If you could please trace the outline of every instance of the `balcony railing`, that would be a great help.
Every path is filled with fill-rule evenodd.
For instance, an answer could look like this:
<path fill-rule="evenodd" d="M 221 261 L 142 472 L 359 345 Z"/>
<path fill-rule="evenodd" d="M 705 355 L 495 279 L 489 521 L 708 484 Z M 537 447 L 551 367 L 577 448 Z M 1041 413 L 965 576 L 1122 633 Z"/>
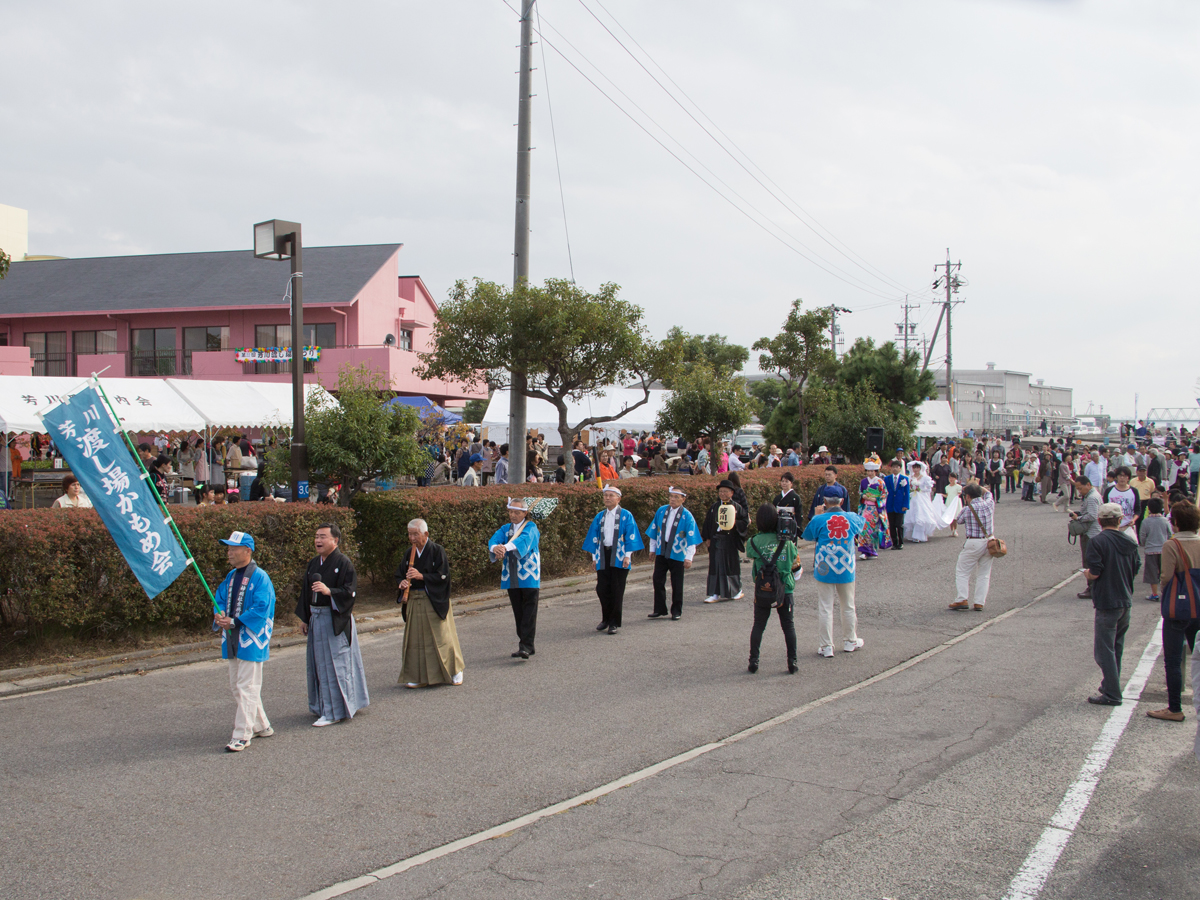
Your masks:
<path fill-rule="evenodd" d="M 130 350 L 116 352 L 125 357 L 125 369 L 129 377 L 189 377 L 193 374 L 192 354 L 206 351 L 174 349 L 152 351 Z M 66 353 L 31 353 L 34 363 L 33 376 L 48 376 L 77 377 L 91 374 L 79 368 L 79 357 L 96 355 L 91 353 L 70 352 Z M 247 362 L 240 364 L 243 375 L 291 374 L 291 361 L 277 362 Z M 377 350 L 385 346 L 381 344 L 363 345 L 322 346 L 322 350 Z M 319 363 L 304 361 L 305 374 L 314 374 Z M 218 352 L 233 354 L 233 348 Z M 116 355 L 110 352 L 100 355 Z"/>

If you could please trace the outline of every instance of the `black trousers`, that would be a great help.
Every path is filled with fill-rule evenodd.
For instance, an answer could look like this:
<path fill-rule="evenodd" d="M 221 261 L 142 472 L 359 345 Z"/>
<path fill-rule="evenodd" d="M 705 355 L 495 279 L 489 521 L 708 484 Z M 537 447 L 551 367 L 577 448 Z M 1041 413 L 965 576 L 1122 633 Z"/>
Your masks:
<path fill-rule="evenodd" d="M 667 613 L 666 595 L 665 584 L 668 571 L 671 577 L 672 597 L 670 613 L 673 617 L 681 615 L 683 602 L 684 562 L 680 560 L 675 560 L 663 555 L 658 555 L 655 559 L 653 582 L 654 613 L 662 615 Z"/>
<path fill-rule="evenodd" d="M 519 641 L 519 649 L 532 653 L 534 649 L 535 632 L 540 589 L 536 588 L 509 588 L 508 593 L 515 621 L 516 629 Z"/>
<path fill-rule="evenodd" d="M 788 661 L 797 660 L 797 647 L 793 613 L 794 606 L 793 595 L 789 593 L 785 598 L 785 603 L 776 610 L 784 636 Z M 758 662 L 762 638 L 766 625 L 770 618 L 773 607 L 770 603 L 760 603 L 756 601 L 754 605 L 754 623 L 752 629 L 750 644 L 750 660 Z"/>
<path fill-rule="evenodd" d="M 1183 646 L 1186 639 L 1189 649 L 1194 648 L 1197 633 L 1200 629 L 1200 620 L 1188 619 L 1164 619 L 1162 621 L 1162 634 L 1165 670 L 1168 695 L 1168 706 L 1171 711 L 1181 712 Z"/>
<path fill-rule="evenodd" d="M 903 546 L 905 513 L 901 512 L 894 512 L 887 512 L 889 527 L 889 534 L 893 547 L 899 548 Z"/>
<path fill-rule="evenodd" d="M 623 600 L 629 569 L 611 564 L 597 571 L 596 592 L 602 607 L 602 620 L 610 626 L 621 627 Z"/>

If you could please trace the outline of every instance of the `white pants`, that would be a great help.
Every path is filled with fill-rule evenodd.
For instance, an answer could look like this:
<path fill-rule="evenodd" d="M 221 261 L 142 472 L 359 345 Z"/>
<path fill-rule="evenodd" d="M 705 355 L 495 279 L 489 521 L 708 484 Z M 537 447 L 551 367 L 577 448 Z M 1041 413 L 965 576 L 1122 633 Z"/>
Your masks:
<path fill-rule="evenodd" d="M 832 645 L 833 606 L 836 598 L 840 606 L 843 636 L 843 640 L 852 642 L 857 639 L 856 628 L 857 620 L 855 606 L 855 583 L 828 584 L 817 581 L 817 587 L 820 648 Z"/>
<path fill-rule="evenodd" d="M 957 602 L 965 603 L 968 599 L 971 575 L 976 575 L 975 594 L 975 603 L 981 606 L 985 604 L 989 588 L 993 558 L 987 552 L 987 538 L 967 538 L 957 561 L 956 570 Z"/>
<path fill-rule="evenodd" d="M 261 692 L 263 673 L 263 662 L 253 662 L 234 658 L 229 660 L 230 686 L 236 704 L 235 721 L 231 740 L 250 740 L 255 733 L 266 730 L 270 725 L 261 702 Z"/>

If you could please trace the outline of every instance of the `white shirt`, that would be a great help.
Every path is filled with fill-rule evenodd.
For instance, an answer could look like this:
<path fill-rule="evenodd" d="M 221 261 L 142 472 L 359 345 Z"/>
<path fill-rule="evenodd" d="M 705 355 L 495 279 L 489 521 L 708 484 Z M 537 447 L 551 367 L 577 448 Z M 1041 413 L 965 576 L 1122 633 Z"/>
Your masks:
<path fill-rule="evenodd" d="M 56 499 L 53 505 L 57 508 L 93 508 L 93 505 L 88 497 L 81 491 L 78 497 L 74 501 L 67 493 Z"/>
<path fill-rule="evenodd" d="M 606 510 L 602 524 L 602 543 L 604 547 L 611 547 L 614 543 L 620 509 L 619 505 L 611 510 Z"/>
<path fill-rule="evenodd" d="M 739 471 L 744 470 L 746 466 L 735 453 L 730 452 L 728 458 L 728 467 L 730 471 Z"/>

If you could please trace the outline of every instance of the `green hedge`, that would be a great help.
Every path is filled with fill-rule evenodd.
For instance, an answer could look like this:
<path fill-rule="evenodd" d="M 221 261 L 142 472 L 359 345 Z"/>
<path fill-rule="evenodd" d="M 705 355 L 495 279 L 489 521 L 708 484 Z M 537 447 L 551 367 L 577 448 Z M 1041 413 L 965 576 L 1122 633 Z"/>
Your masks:
<path fill-rule="evenodd" d="M 199 627 L 211 618 L 211 604 L 191 567 L 154 600 L 148 599 L 94 510 L 8 510 L 0 515 L 0 620 L 7 627 L 20 627 L 36 635 L 49 628 L 79 635 L 100 635 L 173 626 Z M 342 549 L 355 558 L 355 518 L 350 510 L 326 506 L 244 503 L 214 508 L 173 510 L 183 535 L 213 591 L 228 571 L 225 549 L 217 540 L 236 530 L 251 532 L 256 542 L 255 560 L 271 576 L 279 599 L 278 616 L 291 612 L 307 562 L 314 554 L 313 534 L 320 523 L 335 520 L 343 530 Z"/>
<path fill-rule="evenodd" d="M 428 522 L 431 538 L 447 548 L 455 590 L 499 585 L 500 567 L 488 561 L 487 540 L 507 520 L 507 496 L 553 496 L 561 501 L 555 511 L 540 524 L 543 579 L 557 577 L 585 570 L 589 560 L 580 549 L 590 523 L 604 503 L 595 482 L 571 485 L 539 484 L 485 486 L 480 488 L 436 487 L 357 494 L 353 502 L 359 521 L 360 569 L 377 582 L 390 581 L 408 545 L 406 530 L 408 521 L 421 517 Z M 622 506 L 632 512 L 643 533 L 657 508 L 665 503 L 670 477 L 656 476 L 621 480 Z M 781 468 L 749 470 L 739 473 L 749 502 L 752 532 L 755 510 L 777 494 Z M 689 492 L 686 505 L 701 524 L 716 496 L 716 487 L 722 476 L 693 476 L 676 480 Z M 823 478 L 823 467 L 809 466 L 789 469 L 796 476 L 796 488 L 807 507 Z M 858 486 L 864 473 L 861 467 L 840 467 L 839 479 L 850 492 L 852 509 L 858 506 Z"/>

